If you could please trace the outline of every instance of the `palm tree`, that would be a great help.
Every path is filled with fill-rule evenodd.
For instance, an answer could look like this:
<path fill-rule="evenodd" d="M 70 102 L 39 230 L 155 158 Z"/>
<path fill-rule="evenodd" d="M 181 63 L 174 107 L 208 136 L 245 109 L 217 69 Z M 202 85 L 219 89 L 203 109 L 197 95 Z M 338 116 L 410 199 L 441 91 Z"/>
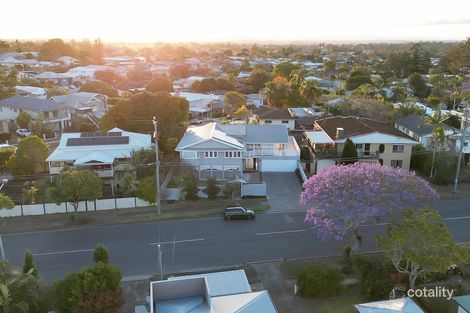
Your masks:
<path fill-rule="evenodd" d="M 434 164 L 436 153 L 447 149 L 447 137 L 444 130 L 443 121 L 447 119 L 447 116 L 443 116 L 441 111 L 438 107 L 432 116 L 426 116 L 423 121 L 422 125 L 429 125 L 433 126 L 431 141 L 432 157 L 431 167 L 430 172 L 430 178 L 433 178 L 435 175 L 434 168 Z"/>
<path fill-rule="evenodd" d="M 33 275 L 31 271 L 27 273 L 23 273 L 17 270 L 11 270 L 9 267 L 7 262 L 0 262 L 0 311 L 4 313 L 26 313 L 34 310 L 34 309 L 38 304 L 40 291 L 39 288 L 39 280 Z"/>
<path fill-rule="evenodd" d="M 322 93 L 319 87 L 319 82 L 315 80 L 304 80 L 301 84 L 299 89 L 301 96 L 305 98 L 309 103 L 310 104 L 315 101 L 320 97 Z"/>
<path fill-rule="evenodd" d="M 353 91 L 351 95 L 354 97 L 366 98 L 368 97 L 372 98 L 377 96 L 378 90 L 376 87 L 370 84 L 363 84 L 361 85 Z"/>
<path fill-rule="evenodd" d="M 268 106 L 273 107 L 281 108 L 285 106 L 289 90 L 289 85 L 285 83 L 277 83 L 273 81 L 266 83 L 265 88 L 262 89 L 261 92 L 263 98 L 268 104 Z"/>

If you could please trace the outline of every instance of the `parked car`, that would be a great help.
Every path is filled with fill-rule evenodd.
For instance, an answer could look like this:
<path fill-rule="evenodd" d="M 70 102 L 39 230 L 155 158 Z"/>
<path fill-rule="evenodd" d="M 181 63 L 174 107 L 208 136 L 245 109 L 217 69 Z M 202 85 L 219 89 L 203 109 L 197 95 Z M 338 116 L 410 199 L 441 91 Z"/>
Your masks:
<path fill-rule="evenodd" d="M 228 221 L 236 219 L 248 219 L 250 220 L 255 218 L 255 212 L 251 210 L 243 208 L 244 207 L 229 207 L 225 209 L 224 216 L 224 220 Z"/>
<path fill-rule="evenodd" d="M 32 135 L 32 133 L 27 129 L 18 129 L 16 132 L 17 135 L 23 137 L 27 137 Z"/>

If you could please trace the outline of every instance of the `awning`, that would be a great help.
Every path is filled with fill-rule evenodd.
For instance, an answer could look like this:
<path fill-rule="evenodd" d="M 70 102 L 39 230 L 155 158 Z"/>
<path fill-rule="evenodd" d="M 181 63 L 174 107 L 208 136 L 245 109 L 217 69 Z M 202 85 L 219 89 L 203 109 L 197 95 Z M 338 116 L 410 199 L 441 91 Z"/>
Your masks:
<path fill-rule="evenodd" d="M 74 165 L 81 165 L 94 161 L 94 163 L 105 163 L 110 164 L 114 162 L 114 157 L 99 151 L 95 151 L 78 159 L 74 162 Z"/>

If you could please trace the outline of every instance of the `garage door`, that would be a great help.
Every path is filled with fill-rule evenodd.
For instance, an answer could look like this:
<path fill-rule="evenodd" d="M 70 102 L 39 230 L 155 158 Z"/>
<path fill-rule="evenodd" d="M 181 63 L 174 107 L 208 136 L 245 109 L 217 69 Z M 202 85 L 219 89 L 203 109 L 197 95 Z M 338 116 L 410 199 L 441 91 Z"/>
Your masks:
<path fill-rule="evenodd" d="M 264 172 L 294 172 L 297 168 L 298 164 L 297 160 L 262 160 L 261 163 L 261 171 Z"/>

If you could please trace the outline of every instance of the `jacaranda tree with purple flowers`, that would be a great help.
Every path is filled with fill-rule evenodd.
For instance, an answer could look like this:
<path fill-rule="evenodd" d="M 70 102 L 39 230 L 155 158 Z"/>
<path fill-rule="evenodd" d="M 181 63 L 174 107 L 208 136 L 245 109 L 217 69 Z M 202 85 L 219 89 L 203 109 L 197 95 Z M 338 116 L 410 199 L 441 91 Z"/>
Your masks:
<path fill-rule="evenodd" d="M 362 238 L 359 232 L 360 226 L 366 224 L 370 227 L 377 223 L 382 216 L 390 213 L 402 211 L 406 209 L 412 210 L 424 208 L 433 208 L 438 199 L 438 194 L 426 181 L 405 170 L 376 164 L 362 163 L 357 163 L 349 165 L 334 166 L 324 170 L 311 178 L 303 184 L 304 190 L 301 195 L 301 204 L 310 207 L 307 212 L 305 221 L 312 225 L 317 237 L 326 240 L 340 240 L 350 235 L 352 236 L 352 250 L 357 253 Z"/>

